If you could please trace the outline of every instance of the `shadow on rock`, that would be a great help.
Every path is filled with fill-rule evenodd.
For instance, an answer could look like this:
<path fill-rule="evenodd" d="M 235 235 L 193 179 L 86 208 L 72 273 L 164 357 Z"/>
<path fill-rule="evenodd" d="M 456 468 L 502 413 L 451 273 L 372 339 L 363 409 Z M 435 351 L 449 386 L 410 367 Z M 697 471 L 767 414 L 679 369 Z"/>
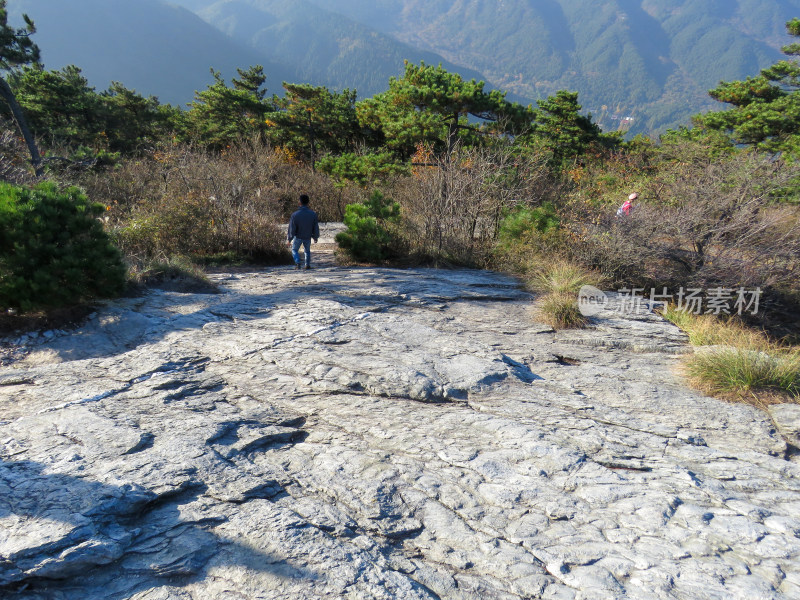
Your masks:
<path fill-rule="evenodd" d="M 0 462 L 0 596 L 7 598 L 123 598 L 135 592 L 163 585 L 184 585 L 204 577 L 203 570 L 208 561 L 221 552 L 249 570 L 267 572 L 278 577 L 297 579 L 318 579 L 319 575 L 285 560 L 218 536 L 211 530 L 227 520 L 218 506 L 204 501 L 202 496 L 206 488 L 201 482 L 190 482 L 170 493 L 160 495 L 135 484 L 110 485 L 79 477 L 49 472 L 45 465 L 32 461 Z"/>

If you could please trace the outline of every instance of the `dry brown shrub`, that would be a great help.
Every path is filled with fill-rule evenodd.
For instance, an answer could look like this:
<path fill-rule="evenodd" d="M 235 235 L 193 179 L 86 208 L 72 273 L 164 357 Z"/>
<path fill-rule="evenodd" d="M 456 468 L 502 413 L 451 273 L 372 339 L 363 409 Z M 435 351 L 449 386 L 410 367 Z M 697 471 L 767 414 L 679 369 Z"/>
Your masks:
<path fill-rule="evenodd" d="M 414 175 L 397 180 L 388 194 L 402 205 L 403 227 L 402 235 L 410 253 L 422 260 L 436 263 L 484 266 L 487 262 L 491 248 L 497 237 L 499 225 L 506 211 L 520 204 L 537 205 L 552 198 L 557 193 L 558 185 L 551 176 L 544 155 L 519 156 L 510 146 L 498 144 L 482 147 L 458 148 L 450 158 L 432 159 L 428 166 L 414 169 Z"/>
<path fill-rule="evenodd" d="M 30 156 L 24 142 L 14 125 L 0 119 L 0 180 L 18 185 L 31 182 L 35 179 L 33 171 L 30 165 Z"/>
<path fill-rule="evenodd" d="M 270 260 L 285 258 L 283 225 L 297 205 L 300 194 L 308 194 L 322 221 L 340 219 L 340 211 L 351 198 L 352 192 L 335 188 L 331 180 L 325 175 L 287 161 L 284 155 L 263 144 L 243 143 L 218 154 L 188 145 L 168 145 L 140 158 L 123 161 L 116 169 L 81 173 L 79 181 L 91 198 L 109 205 L 108 224 L 116 233 L 120 245 L 129 257 L 136 259 L 162 258 L 177 254 L 206 255 L 228 252 L 253 259 Z"/>
<path fill-rule="evenodd" d="M 597 267 L 618 283 L 652 286 L 688 286 L 706 289 L 714 287 L 797 287 L 797 273 L 800 266 L 800 209 L 796 206 L 776 203 L 774 198 L 800 175 L 800 165 L 790 164 L 751 152 L 743 152 L 711 162 L 686 162 L 682 175 L 670 181 L 661 180 L 657 199 L 650 198 L 635 207 L 628 217 L 616 218 L 609 209 L 599 219 L 597 209 L 584 207 L 574 213 L 570 223 L 570 232 L 573 238 L 571 254 L 585 264 Z"/>

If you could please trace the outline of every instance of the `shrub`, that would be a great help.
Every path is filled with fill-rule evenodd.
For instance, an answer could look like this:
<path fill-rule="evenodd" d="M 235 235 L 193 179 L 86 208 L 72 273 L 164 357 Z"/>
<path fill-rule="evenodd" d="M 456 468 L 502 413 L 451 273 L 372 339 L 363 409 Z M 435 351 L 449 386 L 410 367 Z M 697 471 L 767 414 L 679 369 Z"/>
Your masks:
<path fill-rule="evenodd" d="M 527 233 L 534 232 L 541 234 L 545 234 L 558 228 L 560 220 L 552 203 L 547 202 L 538 207 L 518 206 L 508 213 L 500 225 L 498 235 L 498 244 L 505 245 L 521 238 Z"/>
<path fill-rule="evenodd" d="M 647 199 L 637 204 L 627 218 L 614 218 L 615 206 L 596 207 L 587 201 L 582 207 L 576 207 L 567 225 L 574 241 L 570 256 L 583 264 L 595 266 L 625 287 L 692 287 L 709 289 L 720 286 L 730 288 L 797 288 L 797 270 L 800 266 L 800 209 L 785 202 L 786 186 L 800 174 L 800 165 L 746 151 L 710 160 L 706 155 L 693 156 L 691 146 L 683 146 L 684 155 L 665 158 L 643 197 Z"/>
<path fill-rule="evenodd" d="M 723 320 L 713 315 L 698 315 L 669 306 L 662 315 L 687 333 L 693 346 L 707 346 L 686 359 L 685 368 L 695 386 L 709 393 L 756 403 L 771 401 L 776 394 L 780 401 L 785 401 L 786 394 L 800 399 L 800 349 L 780 345 L 771 340 L 765 333 L 748 327 L 734 319 Z"/>
<path fill-rule="evenodd" d="M 400 219 L 400 207 L 398 203 L 384 197 L 382 193 L 376 190 L 365 203 L 349 204 L 345 210 L 344 223 L 348 230 L 337 234 L 335 238 L 340 247 L 357 260 L 380 261 L 390 257 L 393 251 L 394 237 L 389 227 Z"/>
<path fill-rule="evenodd" d="M 163 260 L 172 256 L 188 256 L 198 262 L 209 256 L 229 253 L 236 258 L 266 262 L 289 261 L 284 242 L 285 233 L 278 226 L 295 207 L 300 191 L 307 190 L 315 200 L 314 209 L 319 208 L 318 197 L 323 196 L 324 177 L 287 164 L 268 147 L 256 144 L 243 144 L 219 154 L 183 145 L 165 146 L 150 155 L 126 160 L 113 170 L 84 172 L 76 175 L 77 180 L 86 187 L 90 196 L 108 198 L 110 222 L 121 249 L 130 262 L 144 264 L 155 259 Z"/>
<path fill-rule="evenodd" d="M 551 264 L 535 268 L 527 275 L 528 286 L 544 295 L 538 300 L 537 313 L 538 318 L 555 329 L 576 328 L 584 327 L 588 321 L 581 313 L 578 306 L 578 294 L 581 288 L 586 285 L 600 286 L 602 282 L 600 275 L 575 264 L 561 260 L 557 260 Z"/>
<path fill-rule="evenodd" d="M 694 354 L 686 364 L 687 371 L 698 387 L 713 394 L 730 395 L 746 400 L 764 401 L 764 392 L 771 393 L 786 394 L 800 400 L 800 350 L 777 349 L 765 350 L 737 347 L 716 347 Z"/>
<path fill-rule="evenodd" d="M 215 252 L 221 244 L 217 231 L 218 225 L 222 220 L 221 212 L 211 198 L 200 198 L 197 194 L 189 192 L 178 196 L 165 196 L 158 201 L 140 204 L 125 225 L 114 229 L 113 233 L 120 247 L 126 255 L 139 261 L 178 255 L 185 255 L 201 252 Z"/>
<path fill-rule="evenodd" d="M 437 159 L 424 155 L 419 166 L 415 166 L 412 177 L 396 180 L 391 194 L 404 206 L 401 234 L 413 255 L 426 262 L 486 267 L 505 216 L 517 206 L 538 206 L 557 196 L 560 190 L 560 183 L 551 176 L 545 154 L 529 153 L 524 155 L 510 143 L 487 141 L 486 146 L 459 148 L 450 156 Z"/>
<path fill-rule="evenodd" d="M 33 178 L 33 171 L 30 166 L 30 156 L 27 149 L 16 128 L 0 117 L 0 181 L 18 184 L 26 183 Z"/>
<path fill-rule="evenodd" d="M 97 218 L 106 211 L 104 206 L 90 202 L 78 188 L 72 187 L 60 192 L 53 183 L 43 183 L 31 189 L 0 183 L 0 306 L 14 307 L 25 311 L 37 308 L 49 308 L 69 305 L 96 297 L 110 297 L 120 292 L 124 286 L 126 270 L 118 250 L 110 241 Z"/>
<path fill-rule="evenodd" d="M 581 313 L 578 307 L 577 301 L 578 301 L 577 293 L 564 293 L 558 292 L 547 294 L 539 300 L 536 310 L 537 318 L 555 329 L 582 328 L 587 324 L 587 320 Z"/>

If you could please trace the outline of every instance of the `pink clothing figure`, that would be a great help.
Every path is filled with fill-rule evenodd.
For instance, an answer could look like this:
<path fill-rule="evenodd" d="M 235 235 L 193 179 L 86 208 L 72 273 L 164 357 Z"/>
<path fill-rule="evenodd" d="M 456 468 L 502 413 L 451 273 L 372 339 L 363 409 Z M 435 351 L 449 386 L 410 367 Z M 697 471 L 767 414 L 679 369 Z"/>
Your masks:
<path fill-rule="evenodd" d="M 638 193 L 634 192 L 635 193 L 630 194 L 628 198 L 617 211 L 616 216 L 619 217 L 625 216 L 629 216 L 631 211 L 632 205 L 632 201 L 638 199 Z"/>

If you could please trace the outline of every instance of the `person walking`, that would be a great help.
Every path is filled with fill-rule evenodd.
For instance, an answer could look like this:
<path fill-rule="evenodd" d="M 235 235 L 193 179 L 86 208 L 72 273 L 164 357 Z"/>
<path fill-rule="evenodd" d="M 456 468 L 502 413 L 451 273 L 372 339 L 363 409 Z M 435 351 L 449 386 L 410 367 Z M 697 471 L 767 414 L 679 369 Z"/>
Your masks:
<path fill-rule="evenodd" d="M 300 245 L 304 247 L 305 269 L 311 269 L 311 254 L 310 249 L 312 240 L 317 244 L 319 236 L 318 214 L 309 207 L 310 200 L 308 195 L 302 194 L 299 199 L 300 205 L 298 209 L 292 214 L 289 222 L 287 236 L 288 234 L 287 246 L 291 246 L 292 254 L 295 264 L 295 269 L 301 269 L 301 259 L 299 253 Z"/>
<path fill-rule="evenodd" d="M 629 216 L 632 208 L 633 207 L 632 202 L 638 199 L 638 192 L 634 192 L 629 195 L 627 199 L 618 210 L 616 214 L 617 217 L 624 217 Z"/>

